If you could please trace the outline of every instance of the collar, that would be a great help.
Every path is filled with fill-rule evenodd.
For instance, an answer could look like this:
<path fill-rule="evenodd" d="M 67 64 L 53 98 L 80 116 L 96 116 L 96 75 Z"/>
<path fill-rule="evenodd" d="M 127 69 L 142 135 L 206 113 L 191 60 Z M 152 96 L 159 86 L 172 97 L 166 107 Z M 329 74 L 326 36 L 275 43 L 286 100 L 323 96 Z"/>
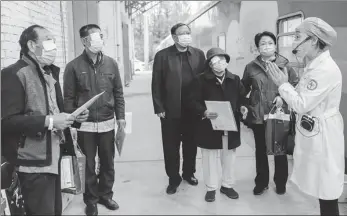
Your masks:
<path fill-rule="evenodd" d="M 26 63 L 34 68 L 36 68 L 37 72 L 40 72 L 42 74 L 48 74 L 44 69 L 40 67 L 37 61 L 35 60 L 30 56 L 26 54 L 24 54 L 21 59 L 26 62 Z M 53 77 L 57 78 L 58 77 L 59 77 L 60 68 L 53 64 L 52 65 L 46 66 L 44 67 L 47 68 L 52 72 Z"/>
<path fill-rule="evenodd" d="M 170 52 L 175 53 L 173 54 L 178 55 L 182 53 L 183 52 L 180 52 L 177 48 L 175 44 L 173 45 L 169 48 L 170 50 Z M 186 51 L 184 51 L 188 53 L 188 55 L 192 55 L 192 51 L 193 49 L 189 46 L 188 46 Z"/>
<path fill-rule="evenodd" d="M 217 78 L 215 74 L 213 73 L 211 69 L 210 69 L 204 73 L 206 79 L 215 79 Z M 235 75 L 230 72 L 226 69 L 226 70 L 223 80 L 227 79 L 231 79 L 233 80 L 235 79 Z"/>
<path fill-rule="evenodd" d="M 82 54 L 87 62 L 92 65 L 95 66 L 93 65 L 98 65 L 102 63 L 103 61 L 103 56 L 104 56 L 102 52 L 99 52 L 97 55 L 97 60 L 95 64 L 94 63 L 92 59 L 91 60 L 87 54 L 86 50 L 85 49 Z"/>
<path fill-rule="evenodd" d="M 324 60 L 330 57 L 330 52 L 331 51 L 327 50 L 323 52 L 310 62 L 307 66 L 306 70 L 310 70 L 315 68 Z"/>

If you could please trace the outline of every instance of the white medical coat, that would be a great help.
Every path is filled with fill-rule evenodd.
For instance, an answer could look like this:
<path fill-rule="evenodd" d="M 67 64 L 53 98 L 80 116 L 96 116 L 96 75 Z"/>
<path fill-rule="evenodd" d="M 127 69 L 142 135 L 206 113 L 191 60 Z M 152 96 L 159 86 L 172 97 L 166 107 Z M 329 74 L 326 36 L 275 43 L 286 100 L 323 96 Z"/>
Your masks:
<path fill-rule="evenodd" d="M 344 146 L 343 119 L 339 111 L 342 87 L 342 77 L 340 69 L 330 55 L 330 51 L 324 51 L 305 68 L 302 76 L 296 88 L 294 88 L 288 83 L 282 84 L 279 88 L 279 93 L 292 109 L 298 113 L 297 118 L 296 126 L 295 147 L 293 157 L 294 166 L 291 178 L 292 182 L 298 186 L 300 190 L 307 194 L 321 199 L 328 200 L 338 199 L 342 194 L 344 183 Z M 303 114 L 307 114 L 311 116 L 315 117 L 315 126 L 312 132 L 309 132 L 300 126 L 300 120 Z"/>

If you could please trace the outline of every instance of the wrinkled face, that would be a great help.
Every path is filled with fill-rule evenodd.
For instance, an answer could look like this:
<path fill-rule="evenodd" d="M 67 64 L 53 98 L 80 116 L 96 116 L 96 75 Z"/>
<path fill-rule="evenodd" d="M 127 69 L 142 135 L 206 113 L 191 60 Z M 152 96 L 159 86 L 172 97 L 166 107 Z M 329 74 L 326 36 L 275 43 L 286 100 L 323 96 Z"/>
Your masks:
<path fill-rule="evenodd" d="M 313 53 L 316 49 L 317 44 L 318 40 L 316 37 L 308 35 L 304 29 L 299 27 L 298 29 L 297 27 L 295 34 L 295 38 L 293 42 L 292 47 L 293 51 L 294 49 L 298 52 L 295 55 L 300 58 L 304 58 Z"/>
<path fill-rule="evenodd" d="M 259 42 L 259 46 L 258 50 L 261 55 L 267 57 L 273 56 L 275 52 L 276 48 L 276 47 L 275 43 L 271 37 L 267 36 L 263 36 L 260 40 Z"/>
<path fill-rule="evenodd" d="M 52 33 L 46 29 L 38 28 L 35 29 L 35 30 L 38 36 L 37 40 L 35 41 L 29 40 L 27 44 L 28 48 L 29 48 L 29 52 L 33 53 L 36 56 L 42 56 L 43 50 L 47 51 L 56 50 L 55 39 Z"/>

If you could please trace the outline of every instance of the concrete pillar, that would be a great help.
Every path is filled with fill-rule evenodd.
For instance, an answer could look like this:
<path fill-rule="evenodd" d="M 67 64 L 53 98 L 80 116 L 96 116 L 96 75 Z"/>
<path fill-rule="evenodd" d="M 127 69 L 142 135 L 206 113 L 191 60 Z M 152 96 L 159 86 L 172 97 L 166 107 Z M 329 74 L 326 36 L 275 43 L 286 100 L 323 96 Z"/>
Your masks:
<path fill-rule="evenodd" d="M 144 55 L 145 69 L 148 70 L 149 56 L 149 34 L 148 21 L 148 17 L 146 13 L 143 14 L 144 22 Z"/>

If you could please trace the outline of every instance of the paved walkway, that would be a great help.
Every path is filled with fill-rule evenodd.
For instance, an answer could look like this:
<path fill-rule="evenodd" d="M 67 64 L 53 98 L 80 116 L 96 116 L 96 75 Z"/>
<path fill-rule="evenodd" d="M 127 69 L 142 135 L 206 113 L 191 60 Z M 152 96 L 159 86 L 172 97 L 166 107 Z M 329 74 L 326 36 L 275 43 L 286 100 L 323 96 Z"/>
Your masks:
<path fill-rule="evenodd" d="M 242 145 L 237 149 L 238 155 L 236 170 L 238 180 L 235 188 L 241 196 L 238 200 L 231 200 L 217 192 L 216 201 L 212 203 L 204 202 L 205 188 L 202 174 L 200 150 L 198 150 L 197 169 L 196 176 L 199 180 L 199 186 L 191 186 L 184 182 L 180 186 L 178 192 L 173 195 L 167 195 L 165 191 L 168 181 L 164 168 L 160 126 L 159 120 L 153 113 L 153 108 L 150 91 L 151 73 L 143 73 L 135 76 L 129 87 L 125 87 L 126 111 L 133 113 L 133 123 L 132 134 L 128 135 L 123 150 L 122 157 L 115 156 L 116 180 L 114 187 L 114 199 L 120 204 L 120 209 L 116 211 L 110 211 L 99 204 L 99 215 L 111 215 L 142 214 L 165 215 L 169 214 L 204 215 L 221 214 L 234 215 L 319 215 L 318 201 L 301 193 L 298 189 L 289 182 L 287 186 L 287 194 L 280 196 L 274 192 L 274 183 L 271 181 L 269 190 L 261 196 L 253 196 L 252 191 L 254 184 L 255 169 L 254 152 L 254 142 L 252 132 L 246 128 L 242 127 Z M 82 195 L 77 195 L 65 211 L 63 215 L 83 215 L 85 206 L 82 200 Z M 271 179 L 273 175 L 273 158 L 270 156 Z M 340 206 L 341 213 L 346 212 L 345 204 Z M 292 168 L 292 163 L 290 159 L 290 172 Z"/>

